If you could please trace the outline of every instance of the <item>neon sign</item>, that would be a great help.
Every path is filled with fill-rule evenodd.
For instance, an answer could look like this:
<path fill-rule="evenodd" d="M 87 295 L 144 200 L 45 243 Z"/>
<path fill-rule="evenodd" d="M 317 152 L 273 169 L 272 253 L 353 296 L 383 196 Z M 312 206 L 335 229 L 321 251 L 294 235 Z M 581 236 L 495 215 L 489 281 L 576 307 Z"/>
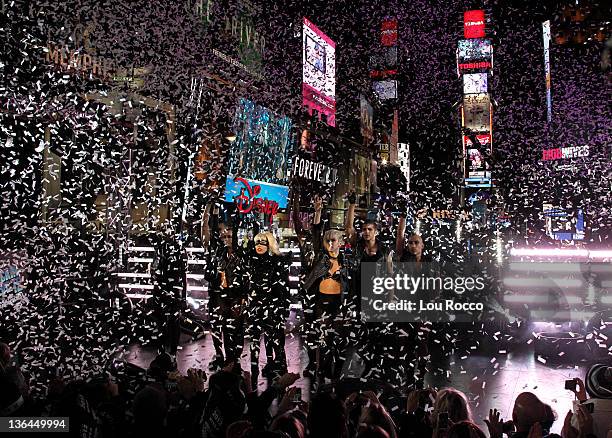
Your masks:
<path fill-rule="evenodd" d="M 251 180 L 240 177 L 227 177 L 226 184 L 225 201 L 235 203 L 238 211 L 245 214 L 250 213 L 261 213 L 269 215 L 271 221 L 273 216 L 277 214 L 280 208 L 287 208 L 288 187 Z"/>
<path fill-rule="evenodd" d="M 561 159 L 568 159 L 580 157 L 589 157 L 589 147 L 585 145 L 586 146 L 578 146 L 561 148 L 549 149 L 542 151 L 542 160 L 545 161 Z"/>
<path fill-rule="evenodd" d="M 485 15 L 484 10 L 472 10 L 464 12 L 464 37 L 467 39 L 477 38 L 481 38 L 485 36 Z"/>
<path fill-rule="evenodd" d="M 484 69 L 491 69 L 492 65 L 490 61 L 482 61 L 480 62 L 475 62 L 459 63 L 458 65 L 460 70 Z"/>
<path fill-rule="evenodd" d="M 277 202 L 255 197 L 261 193 L 261 186 L 257 185 L 251 186 L 248 181 L 239 177 L 234 180 L 241 183 L 245 186 L 241 191 L 241 193 L 235 200 L 236 205 L 239 212 L 244 213 L 257 212 L 267 214 L 271 217 L 278 213 L 279 205 Z"/>

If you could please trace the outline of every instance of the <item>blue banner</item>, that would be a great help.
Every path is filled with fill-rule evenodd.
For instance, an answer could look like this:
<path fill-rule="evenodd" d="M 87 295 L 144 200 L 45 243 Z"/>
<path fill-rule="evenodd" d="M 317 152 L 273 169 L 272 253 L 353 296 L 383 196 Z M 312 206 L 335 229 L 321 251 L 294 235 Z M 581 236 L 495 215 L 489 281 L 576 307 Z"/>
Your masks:
<path fill-rule="evenodd" d="M 242 196 L 246 203 L 246 198 L 250 199 L 257 198 L 265 199 L 278 203 L 279 208 L 283 209 L 287 207 L 288 201 L 289 187 L 280 185 L 272 184 L 254 180 L 235 178 L 229 175 L 226 180 L 225 197 L 225 202 L 234 202 L 236 197 Z"/>

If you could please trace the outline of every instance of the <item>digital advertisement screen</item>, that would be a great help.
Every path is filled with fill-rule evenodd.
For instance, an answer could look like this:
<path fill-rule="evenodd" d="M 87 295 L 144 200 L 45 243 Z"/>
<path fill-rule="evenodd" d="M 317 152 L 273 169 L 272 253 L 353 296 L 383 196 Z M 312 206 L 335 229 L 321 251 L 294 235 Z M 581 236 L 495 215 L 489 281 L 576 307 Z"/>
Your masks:
<path fill-rule="evenodd" d="M 469 165 L 469 169 L 470 173 L 478 172 L 480 171 L 484 171 L 485 168 L 484 161 L 482 154 L 479 149 L 468 149 L 467 152 Z"/>
<path fill-rule="evenodd" d="M 468 74 L 463 74 L 463 90 L 464 94 L 473 94 L 488 93 L 488 86 L 487 73 L 472 73 Z"/>
<path fill-rule="evenodd" d="M 473 148 L 478 146 L 485 147 L 491 149 L 491 134 L 478 134 L 474 136 L 476 140 L 477 144 L 475 146 L 470 136 L 464 135 L 464 144 L 466 149 Z"/>
<path fill-rule="evenodd" d="M 246 213 L 250 212 L 249 207 L 253 208 L 259 205 L 264 205 L 265 201 L 275 202 L 279 208 L 283 209 L 287 207 L 287 200 L 289 192 L 289 187 L 252 180 L 229 177 L 226 179 L 225 196 L 225 202 L 234 202 L 238 199 L 243 208 L 241 212 Z"/>
<path fill-rule="evenodd" d="M 464 116 L 463 127 L 476 132 L 481 132 L 485 131 L 490 132 L 491 115 L 490 102 L 490 98 L 488 94 L 472 94 L 464 96 L 463 103 L 463 114 Z"/>
<path fill-rule="evenodd" d="M 381 45 L 387 47 L 393 46 L 397 45 L 398 33 L 398 24 L 397 19 L 388 19 L 382 21 L 381 28 Z"/>
<path fill-rule="evenodd" d="M 472 10 L 464 12 L 464 38 L 468 39 L 479 38 L 483 38 L 485 35 L 485 15 L 484 10 Z"/>
<path fill-rule="evenodd" d="M 495 185 L 491 183 L 490 174 L 487 175 L 489 176 L 479 177 L 469 177 L 465 179 L 465 187 L 470 188 L 479 188 L 492 187 Z"/>
<path fill-rule="evenodd" d="M 288 181 L 288 163 L 290 155 L 293 151 L 292 130 L 293 124 L 290 118 L 275 115 L 272 111 L 247 99 L 241 98 L 236 109 L 233 124 L 233 131 L 236 135 L 236 139 L 231 145 L 229 153 L 228 174 L 262 182 L 274 184 L 287 185 Z"/>
<path fill-rule="evenodd" d="M 361 133 L 363 137 L 365 143 L 367 144 L 373 140 L 373 108 L 364 96 L 360 94 L 360 123 Z"/>
<path fill-rule="evenodd" d="M 543 203 L 543 214 L 545 218 L 546 226 L 546 234 L 554 240 L 583 240 L 585 237 L 585 221 L 584 212 L 582 208 L 574 209 L 566 209 L 550 203 Z"/>
<path fill-rule="evenodd" d="M 315 112 L 331 126 L 335 126 L 335 43 L 304 16 L 303 23 L 303 103 L 311 115 Z"/>
<path fill-rule="evenodd" d="M 458 57 L 460 63 L 466 63 L 472 61 L 490 61 L 492 54 L 492 45 L 490 39 L 464 39 L 458 41 Z"/>
<path fill-rule="evenodd" d="M 378 96 L 381 100 L 393 99 L 397 98 L 397 80 L 387 80 L 383 81 L 373 81 L 373 90 Z"/>
<path fill-rule="evenodd" d="M 474 148 L 470 149 L 467 149 L 466 153 L 467 157 L 466 174 L 466 180 L 467 184 L 474 183 L 486 183 L 490 181 L 491 175 L 490 171 L 487 169 L 487 165 L 485 159 L 481 150 Z"/>
<path fill-rule="evenodd" d="M 552 115 L 552 108 L 551 85 L 550 48 L 551 33 L 550 20 L 546 20 L 548 21 L 543 22 L 543 34 L 544 56 L 545 77 L 546 87 L 547 115 L 547 121 L 551 123 Z"/>

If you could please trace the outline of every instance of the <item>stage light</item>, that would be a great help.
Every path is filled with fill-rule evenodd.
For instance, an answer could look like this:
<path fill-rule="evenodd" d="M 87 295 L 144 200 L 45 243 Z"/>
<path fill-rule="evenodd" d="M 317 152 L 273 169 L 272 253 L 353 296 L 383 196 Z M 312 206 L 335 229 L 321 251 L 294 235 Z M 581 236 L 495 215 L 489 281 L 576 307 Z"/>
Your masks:
<path fill-rule="evenodd" d="M 544 287 L 548 288 L 553 285 L 557 286 L 570 288 L 575 287 L 581 287 L 583 284 L 582 280 L 567 278 L 504 278 L 503 282 L 506 286 L 513 287 Z"/>
<path fill-rule="evenodd" d="M 558 257 L 562 258 L 577 257 L 581 257 L 595 259 L 612 259 L 612 250 L 598 250 L 576 249 L 548 248 L 512 248 L 510 251 L 510 255 L 514 256 L 541 257 Z"/>
<path fill-rule="evenodd" d="M 581 273 L 582 269 L 580 263 L 546 262 L 512 262 L 509 267 L 510 271 L 521 272 L 547 272 Z"/>
<path fill-rule="evenodd" d="M 594 251 L 589 251 L 589 257 L 592 258 L 612 258 L 612 250 L 592 250 Z"/>
<path fill-rule="evenodd" d="M 501 265 L 503 262 L 503 244 L 501 236 L 501 232 L 497 231 L 496 242 L 496 255 L 498 265 Z"/>
<path fill-rule="evenodd" d="M 539 257 L 537 256 L 560 257 L 589 257 L 589 251 L 585 249 L 571 249 L 549 248 L 512 248 L 510 252 L 511 256 L 532 256 Z"/>

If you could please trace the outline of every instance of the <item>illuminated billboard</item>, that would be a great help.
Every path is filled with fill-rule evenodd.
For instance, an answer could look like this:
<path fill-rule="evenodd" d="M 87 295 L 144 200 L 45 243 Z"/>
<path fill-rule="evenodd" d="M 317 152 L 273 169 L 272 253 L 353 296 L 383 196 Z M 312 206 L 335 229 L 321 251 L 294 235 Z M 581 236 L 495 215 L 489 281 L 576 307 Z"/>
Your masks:
<path fill-rule="evenodd" d="M 542 151 L 542 160 L 545 161 L 563 159 L 569 159 L 581 157 L 589 157 L 589 145 L 584 146 L 576 146 L 560 148 L 548 149 Z"/>
<path fill-rule="evenodd" d="M 392 19 L 387 19 L 382 21 L 381 28 L 381 45 L 387 47 L 393 46 L 397 45 L 398 33 L 398 22 L 396 18 Z"/>
<path fill-rule="evenodd" d="M 491 123 L 491 111 L 490 98 L 488 94 L 472 94 L 470 95 L 465 95 L 463 99 L 463 127 L 472 131 L 477 132 L 490 131 Z"/>
<path fill-rule="evenodd" d="M 373 81 L 373 90 L 378 96 L 381 100 L 393 99 L 397 98 L 397 80 L 387 80 L 383 81 Z"/>
<path fill-rule="evenodd" d="M 237 177 L 228 177 L 226 180 L 225 195 L 225 202 L 236 202 L 240 213 L 248 213 L 253 212 L 273 215 L 277 213 L 279 208 L 283 209 L 287 207 L 287 201 L 289 190 L 288 186 L 284 186 L 273 184 Z"/>
<path fill-rule="evenodd" d="M 291 134 L 293 126 L 291 119 L 277 116 L 270 110 L 247 99 L 241 98 L 235 113 L 233 128 L 236 138 L 230 147 L 228 169 L 229 178 L 234 176 L 273 184 L 288 185 L 288 163 L 290 155 L 293 151 L 292 138 Z"/>
<path fill-rule="evenodd" d="M 314 24 L 304 17 L 303 22 L 303 82 L 302 86 L 303 104 L 308 110 L 309 114 L 316 114 L 326 121 L 331 126 L 335 126 L 335 42 L 317 28 Z"/>
<path fill-rule="evenodd" d="M 491 69 L 493 64 L 489 61 L 482 61 L 480 62 L 472 62 L 458 63 L 458 68 L 459 72 L 463 72 L 477 70 L 487 69 Z"/>
<path fill-rule="evenodd" d="M 474 179 L 478 178 L 483 179 L 490 179 L 490 173 L 487 168 L 486 161 L 481 150 L 476 148 L 467 149 L 467 158 L 468 162 L 467 171 L 468 169 L 467 176 L 468 179 Z"/>
<path fill-rule="evenodd" d="M 467 149 L 477 147 L 487 147 L 491 151 L 491 134 L 478 134 L 474 136 L 477 142 L 475 146 L 472 141 L 472 140 L 469 136 L 465 135 L 464 138 L 464 148 Z"/>
<path fill-rule="evenodd" d="M 483 38 L 485 35 L 485 15 L 484 10 L 472 10 L 464 12 L 464 38 L 468 39 L 479 38 Z"/>
<path fill-rule="evenodd" d="M 585 237 L 586 226 L 583 208 L 574 209 L 568 209 L 553 205 L 552 203 L 543 203 L 543 213 L 546 224 L 546 234 L 550 237 L 556 240 L 583 240 Z"/>
<path fill-rule="evenodd" d="M 370 143 L 373 139 L 373 108 L 364 96 L 360 94 L 360 121 L 361 133 L 363 138 L 366 145 Z"/>
<path fill-rule="evenodd" d="M 463 75 L 463 90 L 464 94 L 475 94 L 486 93 L 488 92 L 488 88 L 487 73 L 471 73 Z"/>
<path fill-rule="evenodd" d="M 477 61 L 490 61 L 492 56 L 492 47 L 491 40 L 487 39 L 463 39 L 458 41 L 458 59 L 459 63 L 467 63 Z"/>
<path fill-rule="evenodd" d="M 550 56 L 550 45 L 551 35 L 550 20 L 543 23 L 543 32 L 544 54 L 545 79 L 546 83 L 546 90 L 547 112 L 547 121 L 551 123 L 552 115 L 552 108 L 551 85 L 551 79 Z"/>

